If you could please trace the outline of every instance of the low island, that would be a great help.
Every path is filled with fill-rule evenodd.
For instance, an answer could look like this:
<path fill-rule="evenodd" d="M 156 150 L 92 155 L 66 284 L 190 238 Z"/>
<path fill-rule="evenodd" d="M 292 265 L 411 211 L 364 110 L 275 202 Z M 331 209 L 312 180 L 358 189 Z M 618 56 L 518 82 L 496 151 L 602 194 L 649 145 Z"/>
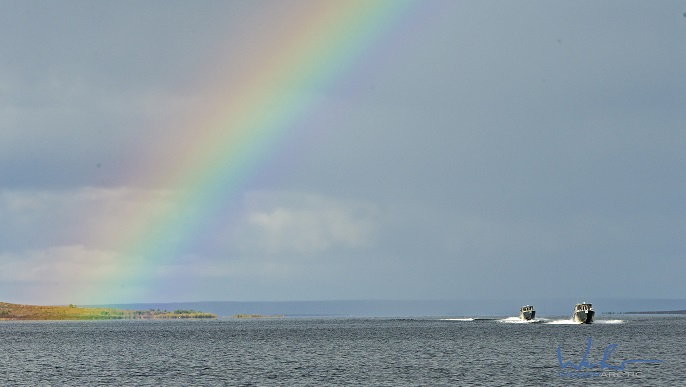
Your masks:
<path fill-rule="evenodd" d="M 642 311 L 626 312 L 626 314 L 686 314 L 686 310 L 674 310 L 670 311 Z"/>
<path fill-rule="evenodd" d="M 218 318 L 215 314 L 191 310 L 177 310 L 173 311 L 161 310 L 126 310 L 110 308 L 100 308 L 78 307 L 71 304 L 67 306 L 43 306 L 15 304 L 0 302 L 0 320 L 104 320 L 127 319 L 178 319 L 201 318 Z"/>
<path fill-rule="evenodd" d="M 232 316 L 232 318 L 243 319 L 251 319 L 270 318 L 282 318 L 285 316 L 281 315 L 271 315 L 251 314 L 237 314 Z"/>

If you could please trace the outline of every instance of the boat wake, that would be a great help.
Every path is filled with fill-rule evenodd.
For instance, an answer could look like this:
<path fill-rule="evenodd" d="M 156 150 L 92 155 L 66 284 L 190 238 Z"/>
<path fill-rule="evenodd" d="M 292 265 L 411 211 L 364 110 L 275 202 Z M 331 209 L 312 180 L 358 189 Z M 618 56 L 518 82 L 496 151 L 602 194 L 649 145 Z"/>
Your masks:
<path fill-rule="evenodd" d="M 553 320 L 544 318 L 529 320 L 523 320 L 518 317 L 512 316 L 514 317 L 498 318 L 481 318 L 477 317 L 459 318 L 441 318 L 440 321 L 459 321 L 463 322 L 482 321 L 495 321 L 500 323 L 519 324 L 535 324 L 537 323 L 553 325 L 584 325 L 577 322 L 570 318 L 566 319 L 553 319 Z M 614 319 L 616 320 L 595 320 L 592 324 L 622 324 L 626 322 L 625 320 Z"/>
<path fill-rule="evenodd" d="M 570 318 L 568 319 L 559 319 L 546 321 L 546 324 L 557 325 L 580 325 L 572 319 Z"/>
<path fill-rule="evenodd" d="M 483 321 L 490 321 L 499 320 L 498 318 L 480 317 L 463 317 L 459 318 L 442 318 L 438 320 L 445 321 L 455 321 L 470 322 L 474 321 L 478 322 Z"/>
<path fill-rule="evenodd" d="M 540 319 L 524 320 L 518 317 L 509 317 L 497 320 L 498 322 L 502 323 L 523 324 L 541 323 L 545 320 Z"/>
<path fill-rule="evenodd" d="M 595 319 L 594 324 L 621 324 L 626 322 L 623 320 L 616 319 L 614 320 L 596 320 Z"/>
<path fill-rule="evenodd" d="M 561 319 L 546 321 L 545 324 L 558 325 L 585 325 L 577 322 L 570 318 L 571 319 Z M 627 321 L 621 320 L 594 320 L 592 324 L 621 324 Z"/>

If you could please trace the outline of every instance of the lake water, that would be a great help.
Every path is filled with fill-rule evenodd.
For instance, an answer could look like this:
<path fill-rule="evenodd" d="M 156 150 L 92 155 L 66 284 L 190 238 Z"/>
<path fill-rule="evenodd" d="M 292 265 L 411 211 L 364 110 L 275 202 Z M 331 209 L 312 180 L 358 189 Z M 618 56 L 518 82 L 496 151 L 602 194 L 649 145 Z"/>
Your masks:
<path fill-rule="evenodd" d="M 488 320 L 424 318 L 414 319 L 384 319 L 295 318 L 250 320 L 220 319 L 214 320 L 136 321 L 0 322 L 0 385 L 389 385 L 503 385 L 606 385 L 677 386 L 686 384 L 686 318 L 677 316 L 622 316 L 598 320 L 594 325 L 576 325 L 564 319 L 541 320 L 537 323 L 521 323 L 513 318 Z M 617 344 L 604 364 L 617 367 L 625 360 L 662 360 L 658 364 L 628 363 L 623 373 L 606 368 L 594 375 L 567 367 L 563 374 L 558 359 L 558 344 L 564 362 L 579 364 L 587 348 L 589 337 L 593 342 L 587 358 L 589 364 L 600 363 L 609 344 Z M 582 382 L 578 376 L 591 376 Z"/>

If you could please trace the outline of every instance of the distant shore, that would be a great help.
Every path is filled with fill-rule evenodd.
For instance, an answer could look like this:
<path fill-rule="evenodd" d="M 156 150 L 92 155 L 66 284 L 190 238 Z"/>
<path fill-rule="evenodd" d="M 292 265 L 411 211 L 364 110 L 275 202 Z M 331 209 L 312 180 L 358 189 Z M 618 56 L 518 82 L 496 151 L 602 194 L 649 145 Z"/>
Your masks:
<path fill-rule="evenodd" d="M 170 311 L 157 309 L 143 310 L 130 310 L 110 308 L 91 308 L 79 307 L 71 304 L 67 306 L 42 306 L 5 303 L 0 301 L 0 320 L 102 320 L 135 319 L 178 319 L 201 318 L 218 318 L 215 314 L 191 310 L 180 310 Z"/>
<path fill-rule="evenodd" d="M 644 311 L 630 312 L 626 312 L 626 314 L 686 314 L 686 310 L 675 310 L 673 311 Z"/>
<path fill-rule="evenodd" d="M 271 315 L 251 314 L 236 314 L 232 316 L 232 318 L 243 319 L 251 319 L 270 318 L 284 318 L 284 315 Z"/>

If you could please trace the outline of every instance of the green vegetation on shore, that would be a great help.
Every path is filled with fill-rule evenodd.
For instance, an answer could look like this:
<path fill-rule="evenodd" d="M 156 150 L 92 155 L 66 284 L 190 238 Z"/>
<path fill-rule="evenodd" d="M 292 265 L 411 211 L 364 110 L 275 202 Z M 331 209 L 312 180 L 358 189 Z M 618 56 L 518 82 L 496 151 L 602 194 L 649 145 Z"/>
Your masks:
<path fill-rule="evenodd" d="M 125 310 L 110 308 L 87 308 L 77 307 L 72 304 L 68 306 L 41 306 L 17 304 L 13 304 L 0 302 L 0 320 L 101 320 L 124 319 L 177 319 L 200 318 L 218 318 L 215 314 L 191 310 L 177 310 L 173 311 L 161 310 Z"/>

